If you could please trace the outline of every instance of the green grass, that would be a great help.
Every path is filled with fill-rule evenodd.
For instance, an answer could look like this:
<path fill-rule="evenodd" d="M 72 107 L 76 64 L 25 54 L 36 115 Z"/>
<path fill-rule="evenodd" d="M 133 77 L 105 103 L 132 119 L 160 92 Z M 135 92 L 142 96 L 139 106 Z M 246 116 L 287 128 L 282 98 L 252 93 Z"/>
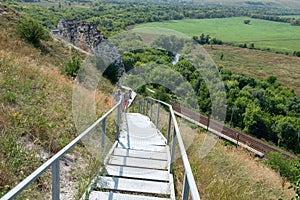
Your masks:
<path fill-rule="evenodd" d="M 300 42 L 299 31 L 300 33 L 300 26 L 292 26 L 287 23 L 282 23 L 244 17 L 235 17 L 233 18 L 207 19 L 195 19 L 177 20 L 162 22 L 149 23 L 136 26 L 136 28 L 155 27 L 171 29 L 184 33 L 191 37 L 194 36 L 198 36 L 204 33 L 221 40 L 224 42 L 229 42 L 237 44 L 249 43 L 254 43 L 255 47 L 262 48 L 270 48 L 279 51 L 295 51 L 299 50 Z M 251 21 L 250 25 L 243 24 L 245 19 L 250 19 Z"/>

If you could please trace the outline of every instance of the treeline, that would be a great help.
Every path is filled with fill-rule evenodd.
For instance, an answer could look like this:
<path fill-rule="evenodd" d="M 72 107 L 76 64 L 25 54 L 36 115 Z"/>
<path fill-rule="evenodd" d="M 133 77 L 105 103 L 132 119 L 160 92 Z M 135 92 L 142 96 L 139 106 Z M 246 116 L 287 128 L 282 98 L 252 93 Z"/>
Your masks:
<path fill-rule="evenodd" d="M 55 6 L 45 7 L 35 5 L 35 6 L 14 5 L 15 8 L 26 13 L 31 17 L 35 18 L 42 24 L 50 29 L 55 29 L 60 18 L 69 19 L 94 21 L 99 25 L 99 29 L 103 31 L 107 35 L 111 35 L 122 30 L 125 30 L 129 26 L 142 23 L 163 21 L 166 20 L 179 20 L 185 18 L 201 19 L 208 18 L 219 18 L 245 16 L 262 17 L 266 12 L 266 15 L 290 15 L 300 13 L 300 11 L 295 9 L 289 9 L 289 10 L 274 8 L 240 7 L 196 5 L 191 3 L 171 2 L 161 2 L 149 1 L 145 2 L 141 1 L 135 1 L 103 0 L 105 1 L 91 2 L 87 2 L 85 7 L 77 7 L 70 3 L 62 3 Z"/>
<path fill-rule="evenodd" d="M 217 45 L 222 45 L 223 43 L 223 41 L 216 38 L 210 38 L 212 37 L 208 34 L 209 35 L 205 35 L 203 32 L 198 38 L 198 36 L 194 36 L 192 37 L 193 39 L 194 40 L 200 44 L 202 45 L 206 44 Z"/>
<path fill-rule="evenodd" d="M 294 26 L 300 26 L 300 19 L 293 17 L 277 16 L 269 15 L 255 14 L 250 16 L 251 18 L 260 19 L 272 21 L 279 22 L 289 23 Z"/>
<path fill-rule="evenodd" d="M 248 133 L 257 137 L 273 143 L 286 149 L 300 154 L 300 98 L 295 95 L 293 91 L 285 88 L 278 83 L 274 75 L 262 80 L 250 77 L 242 74 L 236 73 L 221 67 L 220 72 L 225 85 L 227 104 L 226 122 Z M 152 50 L 140 50 L 136 52 L 130 52 L 123 55 L 124 63 L 125 67 L 128 71 L 134 68 L 144 66 L 146 63 L 163 64 L 178 72 L 189 81 L 197 95 L 197 99 L 199 107 L 199 112 L 209 114 L 212 106 L 211 99 L 211 95 L 200 72 L 193 67 L 189 62 L 182 58 L 174 65 L 170 64 L 174 56 L 170 53 L 159 50 Z M 159 89 L 160 93 L 172 93 L 168 88 L 163 89 L 158 85 L 152 85 L 152 87 Z M 156 94 L 167 100 L 170 98 L 163 94 Z M 179 84 L 175 89 L 179 91 L 183 89 Z M 161 79 L 163 78 L 158 74 L 153 74 L 157 76 Z M 149 76 L 151 76 L 152 71 L 149 70 Z"/>

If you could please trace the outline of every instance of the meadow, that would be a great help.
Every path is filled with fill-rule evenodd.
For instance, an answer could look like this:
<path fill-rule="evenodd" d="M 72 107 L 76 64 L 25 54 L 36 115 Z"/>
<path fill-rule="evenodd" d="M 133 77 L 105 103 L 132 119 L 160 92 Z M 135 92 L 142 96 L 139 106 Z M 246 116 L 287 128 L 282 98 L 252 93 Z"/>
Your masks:
<path fill-rule="evenodd" d="M 300 57 L 291 56 L 256 50 L 227 46 L 219 46 L 215 45 L 212 49 L 210 46 L 204 46 L 205 49 L 210 55 L 216 64 L 220 67 L 224 67 L 234 71 L 258 78 L 263 79 L 267 77 L 272 75 L 277 77 L 277 81 L 289 89 L 293 89 L 296 95 L 300 95 L 300 71 L 299 73 Z M 223 59 L 219 59 L 221 55 L 223 55 Z"/>
<path fill-rule="evenodd" d="M 266 49 L 270 49 L 274 51 L 282 51 L 291 53 L 291 52 L 299 50 L 300 42 L 299 31 L 300 33 L 300 26 L 291 26 L 290 24 L 250 18 L 246 17 L 235 17 L 231 18 L 200 19 L 194 19 L 176 20 L 160 22 L 149 23 L 137 25 L 136 28 L 156 27 L 161 28 L 172 29 L 185 34 L 191 37 L 194 36 L 200 36 L 203 32 L 206 36 L 208 34 L 212 37 L 222 40 L 224 42 L 232 43 L 237 45 L 246 43 L 249 44 L 253 43 L 255 48 Z M 250 25 L 244 24 L 244 20 L 250 20 Z"/>

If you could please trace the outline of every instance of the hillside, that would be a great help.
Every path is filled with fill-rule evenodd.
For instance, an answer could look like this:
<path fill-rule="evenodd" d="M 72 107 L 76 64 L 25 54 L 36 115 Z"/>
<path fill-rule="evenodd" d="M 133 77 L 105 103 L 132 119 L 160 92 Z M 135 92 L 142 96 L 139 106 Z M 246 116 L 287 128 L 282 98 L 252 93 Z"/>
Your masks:
<path fill-rule="evenodd" d="M 65 145 L 78 135 L 72 116 L 72 99 L 73 79 L 61 73 L 65 62 L 75 55 L 83 59 L 85 55 L 54 40 L 42 41 L 39 49 L 21 39 L 16 26 L 21 15 L 1 4 L 0 5 L 0 127 L 0 197 L 4 194 Z M 275 199 L 280 197 L 288 199 L 295 195 L 292 191 L 287 189 L 288 184 L 275 172 L 262 165 L 259 161 L 254 160 L 252 155 L 242 150 L 224 146 L 222 141 L 219 141 L 214 150 L 202 160 L 195 153 L 203 140 L 204 130 L 192 130 L 189 126 L 183 127 L 182 133 L 197 134 L 189 150 L 191 163 L 199 189 L 204 199 Z M 62 159 L 62 169 L 61 182 L 62 194 L 61 199 L 77 199 L 83 192 L 91 177 L 98 168 L 99 162 L 80 145 Z M 46 173 L 42 179 L 38 179 L 33 186 L 23 193 L 19 199 L 49 199 L 49 193 L 51 186 L 50 173 Z M 99 90 L 96 95 L 97 105 L 97 112 L 99 116 L 111 106 L 110 99 L 113 86 L 106 81 L 99 83 Z M 177 167 L 176 177 L 177 187 L 182 183 L 183 177 L 180 171 L 181 167 Z M 185 135 L 186 143 L 190 137 Z"/>
<path fill-rule="evenodd" d="M 298 7 L 300 6 L 300 2 L 296 0 L 185 0 L 187 1 L 198 2 L 202 4 L 217 4 L 226 5 L 245 6 L 256 6 L 261 7 L 265 6 L 287 8 L 293 8 Z"/>
<path fill-rule="evenodd" d="M 178 118 L 179 128 L 183 138 L 195 180 L 202 199 L 215 200 L 223 199 L 238 200 L 251 200 L 256 199 L 260 200 L 291 199 L 295 194 L 289 187 L 290 183 L 277 172 L 270 169 L 264 164 L 264 160 L 258 158 L 254 158 L 253 154 L 242 148 L 229 143 L 212 135 L 207 135 L 207 132 L 203 129 L 190 124 L 183 119 Z M 182 181 L 184 177 L 184 167 L 180 158 L 175 161 L 175 173 L 174 177 L 177 199 L 181 199 Z M 216 142 L 215 146 L 206 155 L 201 158 L 200 154 L 206 153 L 205 146 L 212 142 Z M 168 112 L 161 112 L 162 119 L 160 123 L 168 124 Z"/>
<path fill-rule="evenodd" d="M 52 39 L 48 41 L 42 41 L 39 48 L 22 40 L 16 28 L 18 21 L 22 16 L 0 2 L 0 114 L 0 197 L 13 187 L 54 154 L 67 144 L 79 134 L 76 129 L 73 121 L 72 110 L 72 100 L 73 80 L 62 73 L 63 66 L 74 54 L 84 59 L 84 55 Z M 88 153 L 82 148 L 76 148 L 69 155 L 71 162 L 64 159 L 63 172 L 65 176 L 62 177 L 62 186 L 67 188 L 62 192 L 69 197 L 73 198 L 77 195 L 75 191 L 79 188 L 77 177 L 83 177 L 80 181 L 83 186 L 86 182 L 91 168 L 95 166 L 90 163 L 95 161 L 91 158 L 87 157 Z M 31 187 L 26 192 L 22 193 L 21 199 L 27 198 L 30 199 L 48 199 L 47 193 L 51 190 L 50 186 L 49 173 L 41 178 Z M 113 86 L 105 81 L 99 84 L 99 88 L 103 88 L 103 90 L 98 92 L 96 96 L 98 107 L 98 114 L 105 112 L 110 106 L 109 101 L 105 102 L 103 97 L 109 97 Z M 80 162 L 81 170 L 74 168 L 76 162 Z M 66 194 L 69 192 L 73 194 Z"/>

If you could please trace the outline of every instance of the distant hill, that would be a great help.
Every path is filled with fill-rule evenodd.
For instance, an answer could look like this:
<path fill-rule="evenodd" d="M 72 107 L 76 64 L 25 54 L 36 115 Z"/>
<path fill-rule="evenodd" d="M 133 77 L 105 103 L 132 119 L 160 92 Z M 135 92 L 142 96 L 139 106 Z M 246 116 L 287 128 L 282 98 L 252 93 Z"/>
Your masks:
<path fill-rule="evenodd" d="M 263 7 L 261 6 L 273 7 L 292 8 L 300 8 L 300 1 L 296 0 L 187 0 L 185 1 L 192 2 L 198 2 L 202 4 L 210 4 L 229 5 L 248 6 L 256 6 Z"/>

